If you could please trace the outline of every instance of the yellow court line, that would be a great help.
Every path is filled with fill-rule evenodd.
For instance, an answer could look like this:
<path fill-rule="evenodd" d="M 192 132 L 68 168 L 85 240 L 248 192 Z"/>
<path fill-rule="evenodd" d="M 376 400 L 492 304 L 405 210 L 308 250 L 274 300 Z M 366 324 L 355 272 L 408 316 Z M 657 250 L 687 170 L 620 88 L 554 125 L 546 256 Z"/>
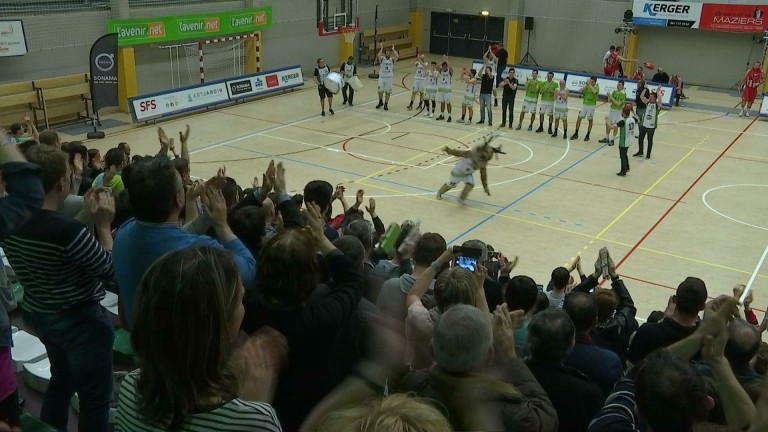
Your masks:
<path fill-rule="evenodd" d="M 473 207 L 464 207 L 470 210 L 479 213 L 519 222 L 560 232 L 590 239 L 590 245 L 596 240 L 621 246 L 631 248 L 633 245 L 619 241 L 603 238 L 599 239 L 594 236 L 576 231 L 518 218 L 504 214 L 498 214 L 495 212 Z M 639 250 L 679 259 L 744 274 L 751 274 L 751 271 L 744 270 L 680 255 L 648 248 L 640 247 Z M 437 200 L 433 197 L 421 195 L 408 195 L 410 197 L 457 207 L 462 207 L 450 201 L 446 200 Z M 366 182 L 360 182 L 361 185 L 395 193 L 401 194 L 402 191 L 378 185 L 371 184 Z M 768 275 L 759 274 L 760 278 L 768 279 Z M 588 248 L 588 245 L 583 248 Z"/>
<path fill-rule="evenodd" d="M 599 239 L 622 218 L 649 193 L 665 179 L 670 174 L 682 164 L 707 138 L 706 136 L 684 156 L 660 177 L 647 189 L 640 195 L 626 208 L 612 221 L 595 236 L 596 239 Z"/>
<path fill-rule="evenodd" d="M 354 181 L 354 183 L 360 183 L 364 180 L 377 176 L 386 172 L 396 166 L 406 164 L 411 161 L 432 153 L 440 149 L 444 148 L 447 144 L 443 144 L 439 146 L 421 153 L 415 156 L 398 163 L 389 165 L 388 167 L 378 171 Z M 461 141 L 481 131 L 482 130 L 475 130 L 468 134 L 458 138 L 457 141 Z"/>

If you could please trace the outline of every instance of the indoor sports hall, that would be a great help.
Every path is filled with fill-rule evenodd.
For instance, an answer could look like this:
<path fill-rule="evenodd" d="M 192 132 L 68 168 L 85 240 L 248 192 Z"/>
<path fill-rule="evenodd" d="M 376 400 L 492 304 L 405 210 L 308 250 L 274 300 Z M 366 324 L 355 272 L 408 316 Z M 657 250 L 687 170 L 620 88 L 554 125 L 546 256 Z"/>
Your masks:
<path fill-rule="evenodd" d="M 477 238 L 509 258 L 520 257 L 513 274 L 527 275 L 546 288 L 553 269 L 579 259 L 585 275 L 601 269 L 599 251 L 606 246 L 636 305 L 640 325 L 654 311 L 664 311 L 681 282 L 691 275 L 703 279 L 710 299 L 733 294 L 734 285 L 745 285 L 753 297 L 752 306 L 761 321 L 768 305 L 768 126 L 761 74 L 754 104 L 745 116 L 741 106 L 746 75 L 756 63 L 765 71 L 768 34 L 764 3 L 748 0 L 727 3 L 566 0 L 461 1 L 450 0 L 281 0 L 277 1 L 41 0 L 0 5 L 0 31 L 22 22 L 24 53 L 5 57 L 2 44 L 12 37 L 0 32 L 0 125 L 20 124 L 28 111 L 38 130 L 55 129 L 63 142 L 79 141 L 104 155 L 120 143 L 129 143 L 132 155 L 155 155 L 159 152 L 158 126 L 174 138 L 189 125 L 189 158 L 191 179 L 210 179 L 222 169 L 244 189 L 261 180 L 271 161 L 284 164 L 288 193 L 301 194 L 307 182 L 320 179 L 345 188 L 346 201 L 354 203 L 357 190 L 364 190 L 385 225 L 417 220 L 422 232 L 439 232 L 450 246 Z M 632 114 L 637 112 L 635 74 L 642 74 L 648 89 L 662 93 L 651 157 L 635 156 L 639 139 L 629 133 L 628 170 L 621 177 L 620 142 L 603 143 L 612 103 L 606 98 L 623 78 Z M 506 69 L 489 47 L 503 47 L 519 81 L 510 122 L 502 118 L 502 87 L 485 123 L 480 124 L 480 77 L 472 96 L 473 117 L 461 118 L 466 93 L 465 70 L 484 71 L 483 57 L 497 59 L 500 76 L 507 77 Z M 561 125 L 555 134 L 537 131 L 539 112 L 529 131 L 530 112 L 517 130 L 527 82 L 534 68 L 542 81 L 550 70 L 567 91 L 567 132 Z M 503 152 L 487 162 L 488 193 L 484 191 L 477 171 L 474 188 L 463 203 L 459 198 L 463 185 L 436 196 L 462 158 L 447 154 L 444 149 L 467 150 L 488 141 Z M 433 117 L 420 106 L 421 96 L 412 92 L 420 57 L 452 70 L 450 104 L 443 113 L 439 100 Z M 593 75 L 601 88 L 589 141 L 585 141 L 586 118 L 576 139 L 571 139 L 582 104 L 582 85 Z M 112 63 L 98 87 L 92 77 L 92 42 L 109 33 L 117 33 Z M 384 48 L 395 54 L 392 91 L 384 110 L 378 89 Z M 343 104 L 343 64 L 350 56 L 359 80 L 352 104 Z M 321 108 L 315 71 L 321 58 L 332 73 L 324 78 L 330 95 Z M 622 70 L 609 78 L 603 73 L 610 46 L 624 48 L 617 58 Z M 102 90 L 115 96 L 99 108 Z M 42 394 L 24 389 L 29 401 L 39 400 Z M 332 215 L 344 213 L 337 201 Z M 744 18 L 728 23 L 727 14 Z M 667 82 L 654 81 L 663 71 Z M 116 312 L 116 295 L 109 305 Z"/>

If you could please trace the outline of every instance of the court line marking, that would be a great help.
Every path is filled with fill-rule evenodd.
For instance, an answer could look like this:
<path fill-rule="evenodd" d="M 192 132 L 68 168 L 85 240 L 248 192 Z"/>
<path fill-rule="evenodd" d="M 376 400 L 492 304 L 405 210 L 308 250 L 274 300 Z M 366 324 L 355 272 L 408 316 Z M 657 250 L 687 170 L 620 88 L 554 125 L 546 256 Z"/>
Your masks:
<path fill-rule="evenodd" d="M 735 184 L 731 185 L 725 185 L 709 189 L 702 196 L 702 201 L 707 208 L 718 215 L 725 218 L 737 223 L 751 227 L 763 230 L 768 231 L 768 227 L 751 224 L 734 218 L 727 215 L 715 209 L 708 203 L 707 198 L 709 193 L 717 190 L 734 187 L 763 187 L 768 188 L 768 185 L 758 184 Z"/>
<path fill-rule="evenodd" d="M 751 276 L 746 285 L 741 297 L 740 296 L 739 303 L 743 304 L 749 293 L 763 263 L 768 255 L 768 247 L 767 245 L 753 272 Z"/>
<path fill-rule="evenodd" d="M 670 168 L 652 184 L 615 218 L 596 235 L 596 238 L 599 239 L 618 222 L 630 211 L 649 193 L 654 189 L 686 160 L 696 149 L 700 145 L 706 140 L 706 138 L 701 141 L 695 147 L 690 150 Z"/>
<path fill-rule="evenodd" d="M 757 117 L 749 123 L 731 142 L 690 185 L 680 196 L 637 242 L 621 259 L 616 265 L 617 270 L 622 265 L 653 232 L 676 207 L 679 203 L 698 183 L 711 169 L 738 141 L 751 126 L 759 119 Z"/>

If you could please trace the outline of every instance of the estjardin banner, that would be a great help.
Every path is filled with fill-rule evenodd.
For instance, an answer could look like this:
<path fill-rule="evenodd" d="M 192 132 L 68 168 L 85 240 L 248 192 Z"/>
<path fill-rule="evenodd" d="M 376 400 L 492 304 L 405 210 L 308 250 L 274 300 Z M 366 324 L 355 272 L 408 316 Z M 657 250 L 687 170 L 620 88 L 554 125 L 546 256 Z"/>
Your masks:
<path fill-rule="evenodd" d="M 272 10 L 270 6 L 264 7 L 244 9 L 233 11 L 188 15 L 133 19 L 124 20 L 120 19 L 108 21 L 107 28 L 108 33 L 117 33 L 119 46 L 123 46 L 163 42 L 194 39 L 214 38 L 218 36 L 247 33 L 269 27 L 272 23 Z"/>
<path fill-rule="evenodd" d="M 640 0 L 635 0 L 633 4 L 633 23 L 640 25 L 691 28 L 739 32 L 762 32 L 768 30 L 768 4 L 756 5 L 682 2 L 671 2 Z"/>

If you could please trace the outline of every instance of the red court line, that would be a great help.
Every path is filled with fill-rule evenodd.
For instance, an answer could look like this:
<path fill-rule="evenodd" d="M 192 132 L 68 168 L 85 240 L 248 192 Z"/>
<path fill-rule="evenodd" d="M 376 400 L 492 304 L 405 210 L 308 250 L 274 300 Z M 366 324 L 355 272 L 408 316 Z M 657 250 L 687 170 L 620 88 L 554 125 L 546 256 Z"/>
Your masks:
<path fill-rule="evenodd" d="M 755 117 L 732 141 L 717 157 L 695 180 L 680 196 L 669 208 L 639 240 L 620 261 L 616 264 L 616 268 L 620 267 L 640 246 L 661 223 L 686 196 L 711 169 L 732 147 L 757 120 L 759 118 Z"/>

